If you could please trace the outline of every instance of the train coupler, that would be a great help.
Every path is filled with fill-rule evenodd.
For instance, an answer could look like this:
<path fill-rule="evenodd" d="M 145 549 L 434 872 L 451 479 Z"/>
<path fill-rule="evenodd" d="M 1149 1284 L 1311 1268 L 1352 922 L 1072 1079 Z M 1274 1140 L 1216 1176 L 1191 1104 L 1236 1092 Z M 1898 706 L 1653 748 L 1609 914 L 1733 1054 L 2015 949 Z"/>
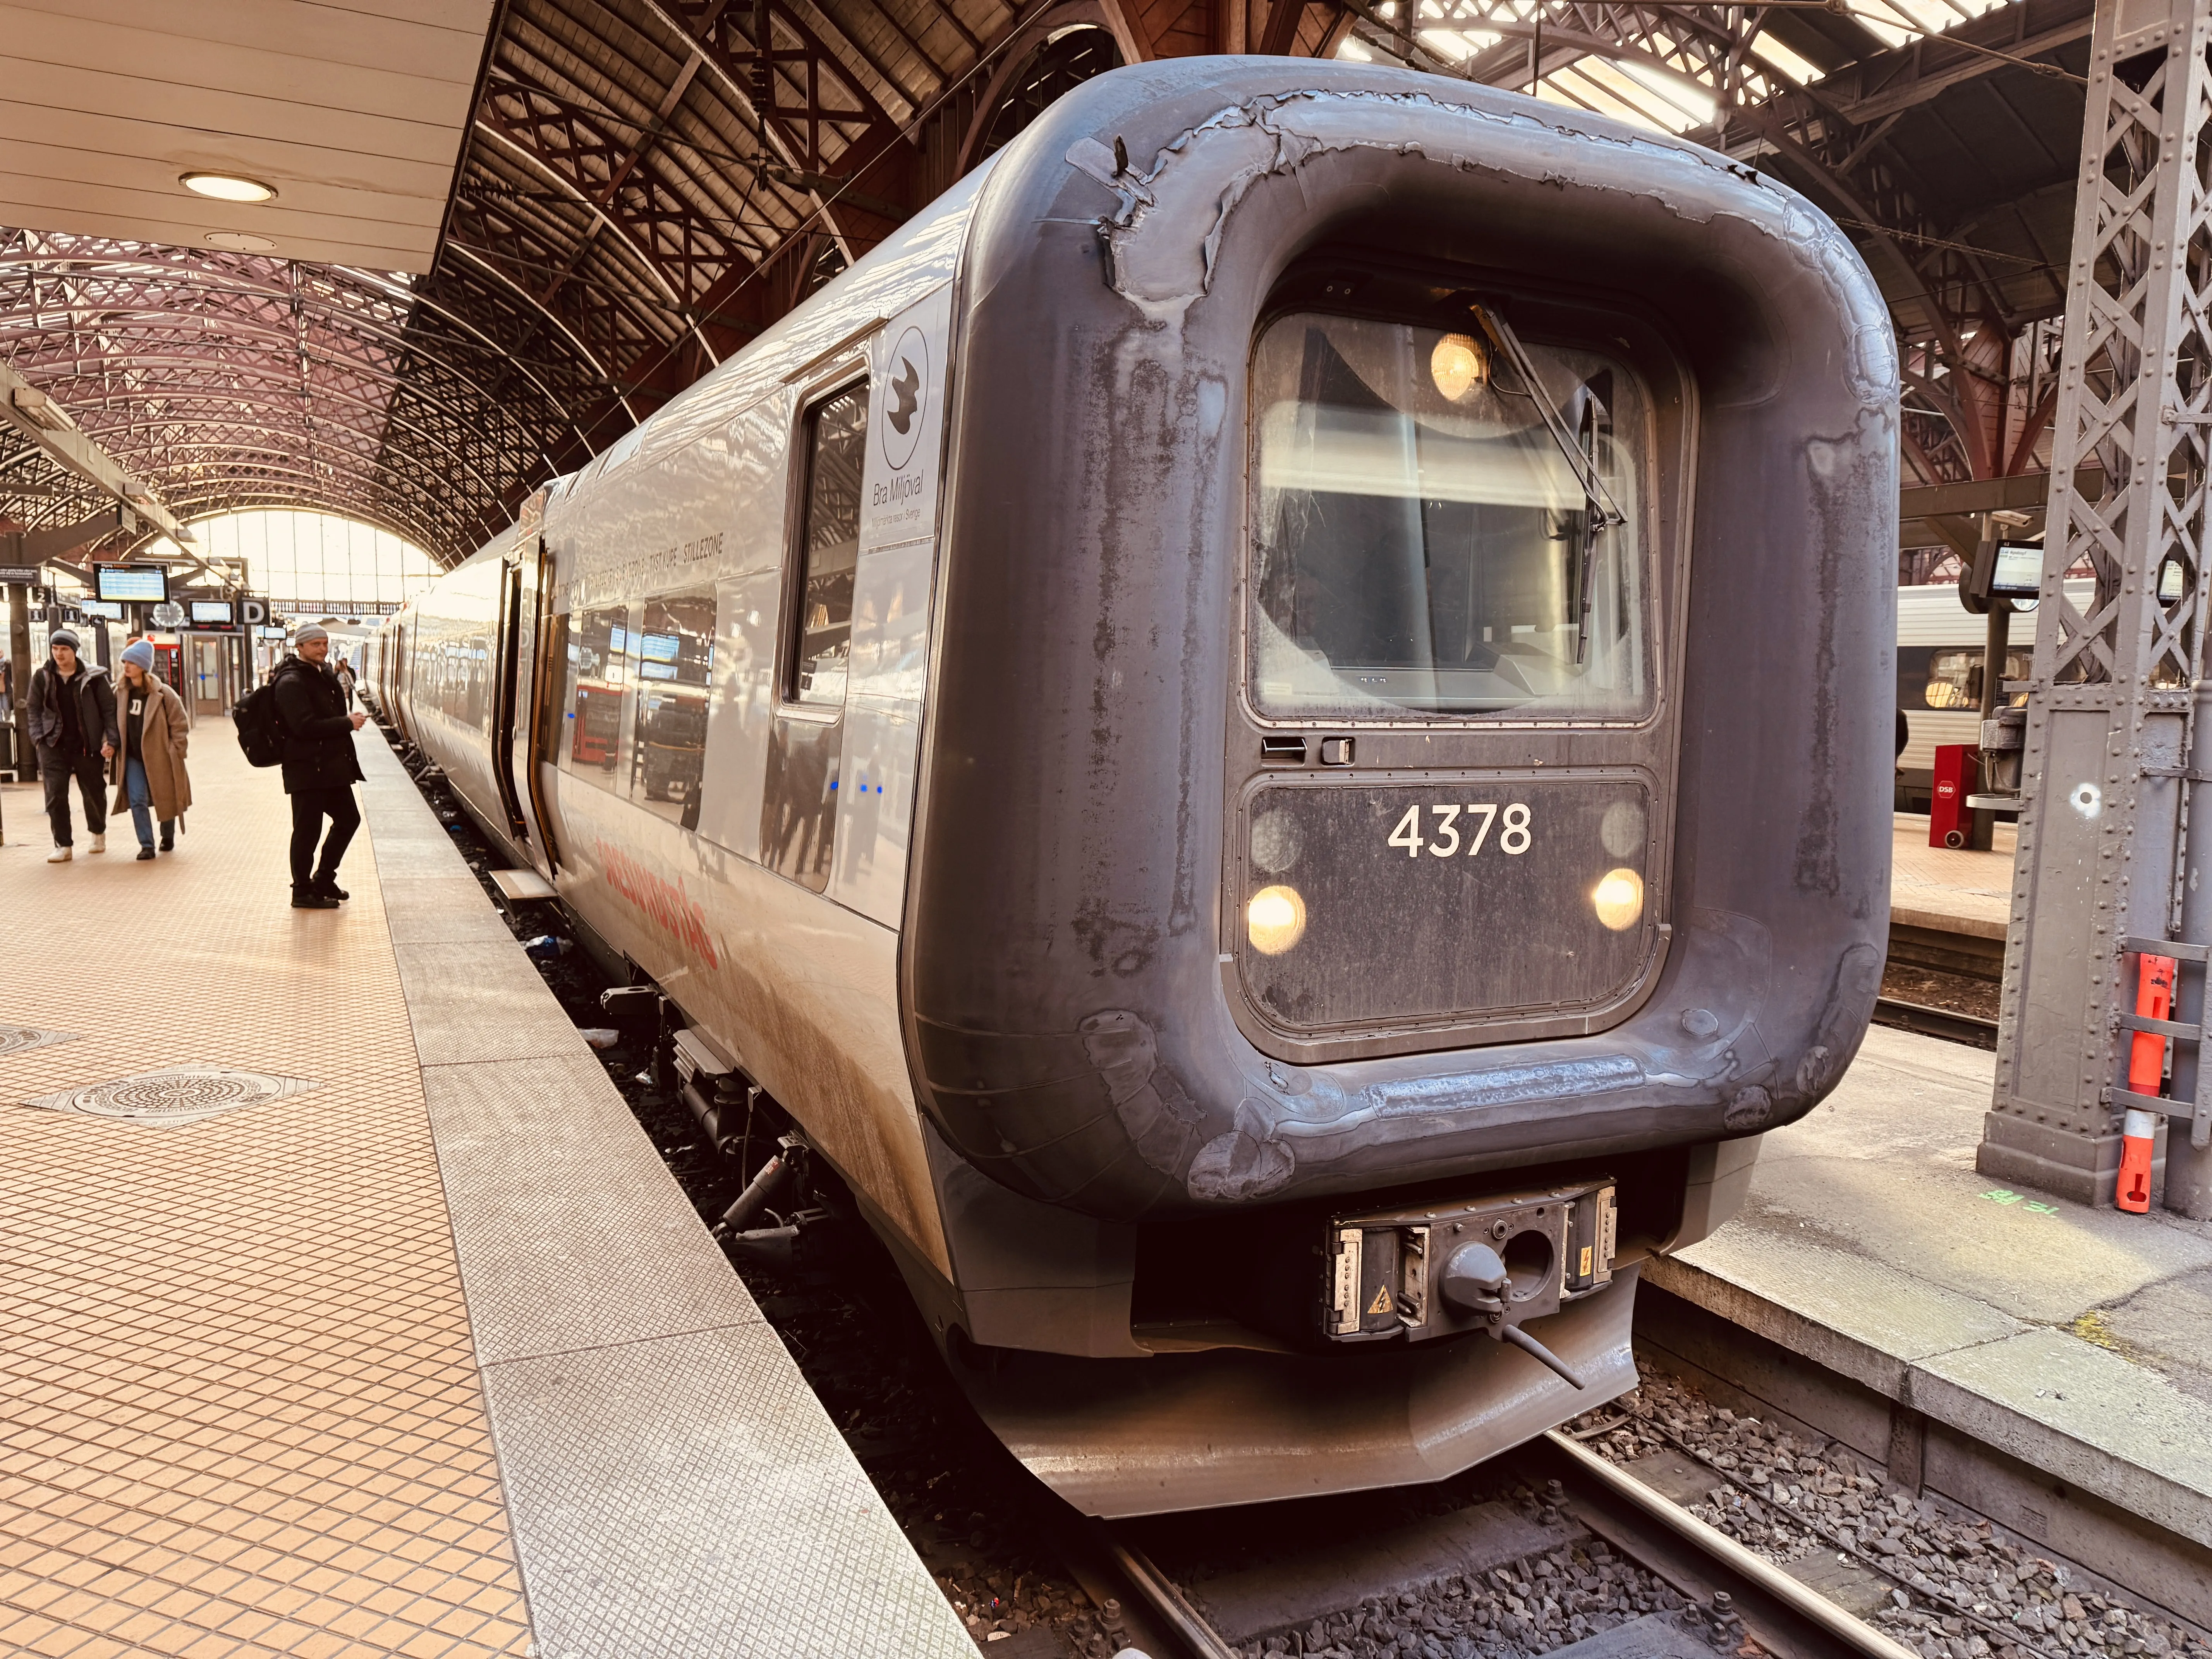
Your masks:
<path fill-rule="evenodd" d="M 1332 1341 L 1420 1340 L 1478 1331 L 1522 1348 L 1579 1387 L 1582 1381 L 1519 1327 L 1605 1287 L 1611 1280 L 1619 1232 L 1615 1182 L 1606 1178 L 1571 1185 L 1331 1218 L 1325 1246 L 1321 1318 L 1324 1333 Z"/>

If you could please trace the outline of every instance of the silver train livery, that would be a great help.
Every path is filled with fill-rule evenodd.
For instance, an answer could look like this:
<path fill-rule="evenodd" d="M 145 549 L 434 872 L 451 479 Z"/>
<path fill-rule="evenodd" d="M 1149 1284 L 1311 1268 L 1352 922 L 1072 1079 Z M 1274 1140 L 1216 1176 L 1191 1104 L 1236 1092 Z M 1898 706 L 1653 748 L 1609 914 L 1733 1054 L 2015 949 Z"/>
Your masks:
<path fill-rule="evenodd" d="M 369 686 L 508 854 L 549 878 L 576 921 L 673 1003 L 694 1089 L 764 1088 L 856 1194 L 984 1418 L 1042 1479 L 1094 1514 L 1144 1513 L 1443 1477 L 1633 1385 L 1628 1336 L 1640 1262 L 1705 1234 L 1739 1203 L 1761 1132 L 1805 1114 L 1842 1076 L 1873 1011 L 1888 916 L 1898 375 L 1887 310 L 1850 243 L 1796 194 L 1719 155 L 1589 115 L 1380 66 L 1244 58 L 1145 64 L 1093 80 L 805 304 L 568 478 L 386 624 L 367 654 Z"/>

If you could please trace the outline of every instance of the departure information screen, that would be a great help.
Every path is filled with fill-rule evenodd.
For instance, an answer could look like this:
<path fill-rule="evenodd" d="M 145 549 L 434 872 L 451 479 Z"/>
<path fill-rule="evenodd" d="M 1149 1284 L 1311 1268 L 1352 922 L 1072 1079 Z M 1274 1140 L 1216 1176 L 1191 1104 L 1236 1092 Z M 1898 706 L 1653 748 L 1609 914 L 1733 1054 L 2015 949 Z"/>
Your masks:
<path fill-rule="evenodd" d="M 165 566 L 118 566 L 102 565 L 95 568 L 97 597 L 104 601 L 166 602 L 168 599 L 168 572 Z"/>

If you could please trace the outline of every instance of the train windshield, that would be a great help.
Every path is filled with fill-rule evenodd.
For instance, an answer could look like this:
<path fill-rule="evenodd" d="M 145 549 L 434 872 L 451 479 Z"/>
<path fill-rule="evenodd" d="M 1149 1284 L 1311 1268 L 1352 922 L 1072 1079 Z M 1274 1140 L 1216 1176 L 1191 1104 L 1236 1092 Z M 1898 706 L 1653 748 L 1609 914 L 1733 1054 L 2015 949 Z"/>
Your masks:
<path fill-rule="evenodd" d="M 1310 313 L 1280 318 L 1262 334 L 1253 365 L 1253 423 L 1255 544 L 1250 612 L 1249 694 L 1262 717 L 1373 720 L 1449 717 L 1634 720 L 1650 707 L 1643 485 L 1650 462 L 1648 404 L 1642 386 L 1624 366 L 1592 353 L 1531 343 L 1525 349 L 1545 398 L 1478 335 Z"/>

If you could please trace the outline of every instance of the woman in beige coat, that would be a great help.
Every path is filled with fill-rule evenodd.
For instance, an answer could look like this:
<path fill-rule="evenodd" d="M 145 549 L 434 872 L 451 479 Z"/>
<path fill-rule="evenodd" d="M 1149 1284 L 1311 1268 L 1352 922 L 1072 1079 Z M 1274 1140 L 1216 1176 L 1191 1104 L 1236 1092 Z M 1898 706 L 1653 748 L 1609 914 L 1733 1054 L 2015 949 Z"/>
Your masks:
<path fill-rule="evenodd" d="M 140 844 L 139 860 L 150 860 L 156 856 L 153 820 L 161 822 L 160 852 L 173 852 L 176 822 L 191 805 L 191 797 L 185 762 L 188 742 L 185 710 L 178 694 L 150 672 L 154 654 L 152 644 L 142 639 L 126 647 L 121 654 L 125 683 L 118 697 L 117 722 L 124 738 L 115 757 L 116 793 L 112 811 L 119 811 L 129 806 Z"/>

